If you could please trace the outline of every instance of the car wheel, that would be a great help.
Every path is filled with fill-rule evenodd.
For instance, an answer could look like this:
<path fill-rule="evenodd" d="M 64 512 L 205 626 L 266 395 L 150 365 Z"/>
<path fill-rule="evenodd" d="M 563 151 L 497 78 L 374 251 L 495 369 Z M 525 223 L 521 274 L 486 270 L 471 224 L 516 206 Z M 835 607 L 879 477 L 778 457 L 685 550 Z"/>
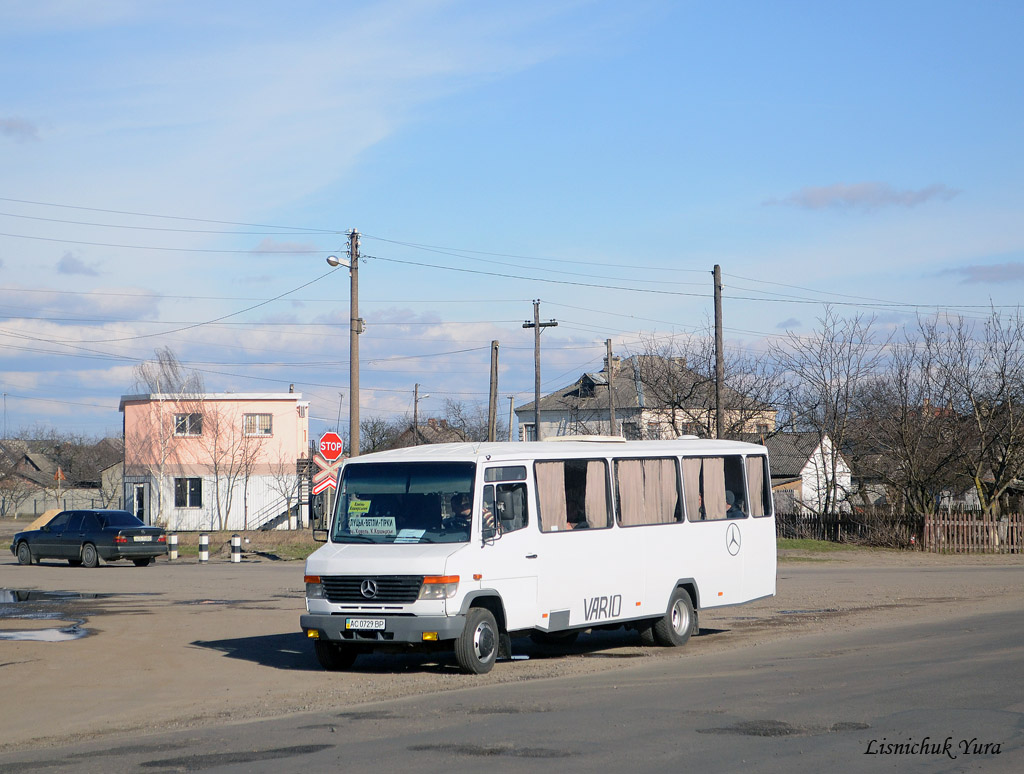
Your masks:
<path fill-rule="evenodd" d="M 326 640 L 316 639 L 314 645 L 317 660 L 324 669 L 330 671 L 337 671 L 346 669 L 352 666 L 358 654 L 353 648 L 344 646 L 338 643 Z"/>
<path fill-rule="evenodd" d="M 147 557 L 145 558 L 138 558 L 132 560 L 136 567 L 143 567 L 147 566 L 152 562 L 152 558 Z"/>
<path fill-rule="evenodd" d="M 98 566 L 99 560 L 98 554 L 95 546 L 90 543 L 86 543 L 82 548 L 81 557 L 81 561 L 84 566 L 88 568 L 94 568 Z"/>
<path fill-rule="evenodd" d="M 455 651 L 456 659 L 462 671 L 468 674 L 484 674 L 491 670 L 495 662 L 499 645 L 499 630 L 493 614 L 485 608 L 471 608 L 466 618 L 466 624 L 462 634 L 455 640 Z"/>
<path fill-rule="evenodd" d="M 696 619 L 691 598 L 684 589 L 677 588 L 671 598 L 667 613 L 655 623 L 652 630 L 655 642 L 659 645 L 670 647 L 678 647 L 684 645 L 690 637 L 695 625 Z"/>
<path fill-rule="evenodd" d="M 17 553 L 17 558 L 20 565 L 28 565 L 32 563 L 32 555 L 31 550 L 27 542 L 23 541 L 18 544 Z"/>

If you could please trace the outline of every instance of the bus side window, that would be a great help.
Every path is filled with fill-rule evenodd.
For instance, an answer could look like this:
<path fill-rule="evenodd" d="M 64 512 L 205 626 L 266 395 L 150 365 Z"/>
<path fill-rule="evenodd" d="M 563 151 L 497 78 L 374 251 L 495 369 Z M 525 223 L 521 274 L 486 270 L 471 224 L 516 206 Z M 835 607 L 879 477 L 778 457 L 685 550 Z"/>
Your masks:
<path fill-rule="evenodd" d="M 707 520 L 719 520 L 729 518 L 746 518 L 748 510 L 743 460 L 738 454 L 722 457 L 684 458 L 683 463 L 684 486 L 687 510 L 690 521 Z"/>
<path fill-rule="evenodd" d="M 772 515 L 773 506 L 767 464 L 767 457 L 761 456 L 751 456 L 746 459 L 748 488 L 750 505 L 750 515 L 757 517 Z"/>
<path fill-rule="evenodd" d="M 605 460 L 566 460 L 534 463 L 540 509 L 539 516 L 542 532 L 566 531 L 572 529 L 605 528 L 611 526 L 610 519 L 607 467 Z"/>
<path fill-rule="evenodd" d="M 682 520 L 675 459 L 665 458 L 647 459 L 621 459 L 614 462 L 619 525 L 630 526 L 676 523 Z"/>

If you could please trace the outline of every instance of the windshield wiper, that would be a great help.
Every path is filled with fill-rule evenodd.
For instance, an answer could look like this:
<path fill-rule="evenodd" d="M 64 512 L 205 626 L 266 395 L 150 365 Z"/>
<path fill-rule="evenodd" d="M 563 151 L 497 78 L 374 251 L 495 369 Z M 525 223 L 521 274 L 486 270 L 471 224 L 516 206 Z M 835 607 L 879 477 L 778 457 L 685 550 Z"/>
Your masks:
<path fill-rule="evenodd" d="M 350 542 L 354 543 L 363 542 L 375 542 L 372 537 L 366 535 L 352 534 L 346 534 L 348 535 L 336 536 L 335 541 L 339 543 L 346 543 Z"/>

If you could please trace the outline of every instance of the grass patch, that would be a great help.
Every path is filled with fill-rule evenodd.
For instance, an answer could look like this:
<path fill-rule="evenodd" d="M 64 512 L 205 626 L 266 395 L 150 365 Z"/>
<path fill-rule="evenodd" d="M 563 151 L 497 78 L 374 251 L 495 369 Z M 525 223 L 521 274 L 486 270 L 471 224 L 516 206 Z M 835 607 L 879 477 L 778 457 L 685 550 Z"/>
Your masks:
<path fill-rule="evenodd" d="M 220 558 L 231 555 L 230 539 L 235 533 L 242 538 L 242 554 L 254 554 L 286 560 L 304 560 L 322 544 L 313 541 L 310 530 L 241 531 L 225 532 L 213 531 L 209 532 L 209 548 L 210 556 Z M 181 557 L 198 557 L 199 532 L 178 532 L 178 552 Z"/>
<path fill-rule="evenodd" d="M 857 550 L 857 546 L 829 541 L 809 539 L 794 539 L 778 538 L 776 547 L 780 550 L 797 550 L 824 553 L 851 551 Z"/>

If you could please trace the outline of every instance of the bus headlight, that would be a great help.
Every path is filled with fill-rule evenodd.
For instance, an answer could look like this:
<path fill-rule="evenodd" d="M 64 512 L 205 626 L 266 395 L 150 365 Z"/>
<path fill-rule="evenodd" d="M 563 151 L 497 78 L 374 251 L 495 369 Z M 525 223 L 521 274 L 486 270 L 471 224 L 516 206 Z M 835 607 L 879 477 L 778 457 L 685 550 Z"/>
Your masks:
<path fill-rule="evenodd" d="M 423 581 L 419 594 L 418 599 L 423 600 L 441 600 L 451 598 L 455 596 L 457 589 L 459 580 L 459 576 L 426 576 Z"/>
<path fill-rule="evenodd" d="M 305 593 L 307 599 L 321 599 L 325 598 L 324 586 L 319 576 L 304 575 L 306 592 Z"/>

